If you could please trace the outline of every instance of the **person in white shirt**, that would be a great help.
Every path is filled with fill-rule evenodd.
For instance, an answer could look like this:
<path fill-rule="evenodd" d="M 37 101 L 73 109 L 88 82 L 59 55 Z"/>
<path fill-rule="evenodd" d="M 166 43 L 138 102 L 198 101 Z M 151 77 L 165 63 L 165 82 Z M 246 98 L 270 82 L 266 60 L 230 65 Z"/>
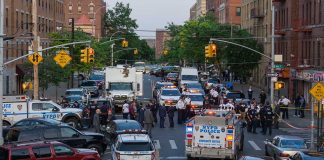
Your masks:
<path fill-rule="evenodd" d="M 129 111 L 129 104 L 127 102 L 126 100 L 122 107 L 123 119 L 128 119 Z"/>
<path fill-rule="evenodd" d="M 180 97 L 179 101 L 177 102 L 176 107 L 178 111 L 178 124 L 180 124 L 184 123 L 185 119 L 185 111 L 186 107 L 184 97 L 182 97 L 184 96 Z"/>
<path fill-rule="evenodd" d="M 282 96 L 281 99 L 279 99 L 278 103 L 280 107 L 282 114 L 282 119 L 286 119 L 285 118 L 289 119 L 288 112 L 288 106 L 291 102 L 289 99 L 284 96 Z"/>
<path fill-rule="evenodd" d="M 186 108 L 185 111 L 184 122 L 187 118 L 191 118 L 193 116 L 191 112 L 191 100 L 189 96 L 186 96 L 184 100 Z"/>

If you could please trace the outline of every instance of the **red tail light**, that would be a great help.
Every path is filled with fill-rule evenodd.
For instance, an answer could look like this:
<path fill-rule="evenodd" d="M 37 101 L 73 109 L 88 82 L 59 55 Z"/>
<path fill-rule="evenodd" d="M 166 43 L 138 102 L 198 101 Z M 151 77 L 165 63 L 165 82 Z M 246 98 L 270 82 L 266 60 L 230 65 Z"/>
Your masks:
<path fill-rule="evenodd" d="M 280 153 L 279 156 L 282 157 L 289 157 L 290 155 L 286 153 Z"/>
<path fill-rule="evenodd" d="M 187 138 L 192 138 L 192 134 L 187 134 Z"/>
<path fill-rule="evenodd" d="M 228 141 L 227 144 L 227 148 L 230 148 L 228 149 L 232 148 L 232 144 L 233 142 L 232 141 Z"/>
<path fill-rule="evenodd" d="M 188 147 L 192 146 L 192 139 L 188 139 L 187 142 L 187 146 L 190 146 Z"/>

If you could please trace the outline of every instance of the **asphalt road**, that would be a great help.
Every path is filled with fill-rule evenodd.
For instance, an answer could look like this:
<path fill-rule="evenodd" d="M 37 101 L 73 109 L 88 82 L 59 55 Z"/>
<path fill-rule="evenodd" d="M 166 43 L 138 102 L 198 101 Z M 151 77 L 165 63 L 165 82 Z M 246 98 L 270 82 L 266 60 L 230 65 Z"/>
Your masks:
<path fill-rule="evenodd" d="M 152 136 L 154 141 L 157 149 L 159 149 L 160 157 L 161 160 L 177 160 L 186 159 L 185 154 L 184 139 L 185 141 L 185 125 L 181 125 L 175 124 L 175 128 L 169 128 L 169 123 L 167 119 L 164 126 L 167 128 L 160 128 L 157 123 L 153 129 Z M 266 139 L 270 139 L 277 135 L 284 134 L 288 133 L 281 130 L 273 130 L 272 136 L 265 136 L 260 133 L 261 129 L 259 128 L 257 129 L 258 134 L 254 134 L 245 132 L 245 136 L 244 149 L 242 155 L 247 156 L 251 156 L 264 157 L 264 143 Z M 144 79 L 144 96 L 139 98 L 152 98 L 152 81 L 154 82 L 159 80 L 159 78 L 153 77 L 145 74 Z M 106 159 L 110 159 L 111 155 L 109 149 L 107 149 L 106 154 L 101 158 Z M 174 117 L 175 123 L 177 117 Z M 116 116 L 120 118 L 122 116 Z"/>

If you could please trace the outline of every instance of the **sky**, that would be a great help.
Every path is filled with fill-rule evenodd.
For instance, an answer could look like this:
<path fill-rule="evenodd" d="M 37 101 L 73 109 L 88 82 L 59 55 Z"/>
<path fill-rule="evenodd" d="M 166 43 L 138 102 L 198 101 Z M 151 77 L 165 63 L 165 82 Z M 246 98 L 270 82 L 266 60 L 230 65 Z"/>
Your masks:
<path fill-rule="evenodd" d="M 168 23 L 173 22 L 178 25 L 182 24 L 189 19 L 190 7 L 194 4 L 196 0 L 105 0 L 107 3 L 109 9 L 113 8 L 117 2 L 130 3 L 130 8 L 134 9 L 132 11 L 131 17 L 137 20 L 138 30 L 147 30 L 154 31 L 157 29 L 163 29 Z M 136 31 L 142 38 L 155 38 L 155 32 L 146 32 Z"/>

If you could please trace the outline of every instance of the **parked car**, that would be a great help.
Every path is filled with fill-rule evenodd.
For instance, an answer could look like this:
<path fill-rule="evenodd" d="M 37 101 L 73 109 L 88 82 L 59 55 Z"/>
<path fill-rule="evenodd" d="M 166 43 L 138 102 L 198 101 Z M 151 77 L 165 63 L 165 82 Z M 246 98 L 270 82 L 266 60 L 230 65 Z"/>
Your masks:
<path fill-rule="evenodd" d="M 166 80 L 173 83 L 173 84 L 177 86 L 178 84 L 178 73 L 168 73 L 166 77 Z"/>
<path fill-rule="evenodd" d="M 89 80 L 95 81 L 98 87 L 98 89 L 103 89 L 105 77 L 104 72 L 94 72 L 89 76 Z"/>
<path fill-rule="evenodd" d="M 65 92 L 65 96 L 77 95 L 81 96 L 85 98 L 87 93 L 87 90 L 83 88 L 70 88 L 72 89 L 67 89 Z"/>
<path fill-rule="evenodd" d="M 80 85 L 82 89 L 83 88 L 87 90 L 87 92 L 90 92 L 92 98 L 93 97 L 97 97 L 99 96 L 99 92 L 98 90 L 99 88 L 96 81 L 94 80 L 89 80 L 85 81 Z"/>
<path fill-rule="evenodd" d="M 324 160 L 324 153 L 313 151 L 298 151 L 297 153 L 289 158 L 291 160 Z"/>
<path fill-rule="evenodd" d="M 0 160 L 23 160 L 21 159 L 32 160 L 42 159 L 51 160 L 90 160 L 88 159 L 96 160 L 100 160 L 100 156 L 97 151 L 95 151 L 91 149 L 76 149 L 69 146 L 60 142 L 54 141 L 39 141 L 35 142 L 20 143 L 5 145 L 1 147 L 0 148 Z"/>
<path fill-rule="evenodd" d="M 273 138 L 273 140 L 267 140 L 265 143 L 265 155 L 273 157 L 276 160 L 287 160 L 289 157 L 294 155 L 298 151 L 307 151 L 307 146 L 305 140 L 302 138 L 297 136 L 283 135 L 278 135 Z"/>
<path fill-rule="evenodd" d="M 111 142 L 114 141 L 117 136 L 121 133 L 127 130 L 141 130 L 143 129 L 141 125 L 138 121 L 133 120 L 129 120 L 119 119 L 120 120 L 115 120 L 109 123 L 108 124 L 107 126 L 105 135 L 107 139 Z"/>
<path fill-rule="evenodd" d="M 240 91 L 227 91 L 225 98 L 226 100 L 224 101 L 238 102 L 244 99 L 245 99 L 245 97 L 244 93 L 243 93 Z"/>
<path fill-rule="evenodd" d="M 39 117 L 34 117 L 36 118 L 26 118 L 21 120 L 17 122 L 11 126 L 9 127 L 12 128 L 17 127 L 21 127 L 26 126 L 24 127 L 31 126 L 36 126 L 40 125 L 51 126 L 69 126 L 68 124 L 54 119 L 47 119 Z"/>
<path fill-rule="evenodd" d="M 35 126 L 31 127 L 29 126 L 27 127 L 15 127 L 10 129 L 6 135 L 5 140 L 6 144 L 21 142 L 25 142 L 39 140 L 52 140 L 61 142 L 66 144 L 72 147 L 79 148 L 86 148 L 93 149 L 97 151 L 101 154 L 106 150 L 108 144 L 105 138 L 102 134 L 87 132 L 81 132 L 69 126 Z"/>

